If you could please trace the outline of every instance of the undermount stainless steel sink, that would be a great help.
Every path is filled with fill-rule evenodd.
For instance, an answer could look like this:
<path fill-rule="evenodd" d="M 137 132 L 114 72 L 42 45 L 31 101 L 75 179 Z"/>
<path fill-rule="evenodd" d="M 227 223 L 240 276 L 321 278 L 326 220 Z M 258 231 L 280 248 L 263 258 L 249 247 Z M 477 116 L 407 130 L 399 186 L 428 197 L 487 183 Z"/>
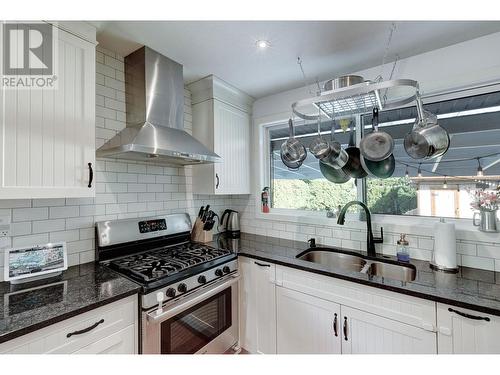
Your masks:
<path fill-rule="evenodd" d="M 311 262 L 334 268 L 339 268 L 344 270 L 358 272 L 366 274 L 405 282 L 409 282 L 415 280 L 416 276 L 416 270 L 414 266 L 410 264 L 406 265 L 393 263 L 388 261 L 366 259 L 361 255 L 352 254 L 339 251 L 335 249 L 323 248 L 312 248 L 307 250 L 303 253 L 298 255 L 297 259 Z"/>
<path fill-rule="evenodd" d="M 328 250 L 315 249 L 313 250 L 309 250 L 305 253 L 296 257 L 299 259 L 324 265 L 329 267 L 345 269 L 345 270 L 354 271 L 360 272 L 363 268 L 367 262 L 361 256 L 353 255 L 328 249 Z"/>
<path fill-rule="evenodd" d="M 370 265 L 367 271 L 367 274 L 401 281 L 405 282 L 409 282 L 415 280 L 416 276 L 416 268 L 412 265 L 405 265 L 395 264 L 377 261 L 373 261 Z"/>

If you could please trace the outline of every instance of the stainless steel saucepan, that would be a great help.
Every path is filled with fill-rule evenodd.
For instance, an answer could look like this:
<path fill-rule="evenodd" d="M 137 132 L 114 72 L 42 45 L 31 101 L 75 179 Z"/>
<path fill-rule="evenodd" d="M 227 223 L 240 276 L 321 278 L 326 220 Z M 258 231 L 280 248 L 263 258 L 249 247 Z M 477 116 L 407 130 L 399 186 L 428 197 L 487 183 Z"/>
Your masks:
<path fill-rule="evenodd" d="M 295 138 L 293 123 L 292 119 L 289 119 L 289 139 L 281 145 L 281 150 L 280 154 L 282 162 L 290 169 L 298 169 L 307 156 L 307 152 L 305 148 L 300 141 Z"/>
<path fill-rule="evenodd" d="M 429 159 L 441 156 L 448 151 L 450 140 L 448 132 L 445 129 L 438 125 L 437 117 L 431 113 L 423 109 L 421 98 L 417 94 L 417 118 L 411 131 L 404 137 L 404 147 L 408 155 L 415 159 Z"/>

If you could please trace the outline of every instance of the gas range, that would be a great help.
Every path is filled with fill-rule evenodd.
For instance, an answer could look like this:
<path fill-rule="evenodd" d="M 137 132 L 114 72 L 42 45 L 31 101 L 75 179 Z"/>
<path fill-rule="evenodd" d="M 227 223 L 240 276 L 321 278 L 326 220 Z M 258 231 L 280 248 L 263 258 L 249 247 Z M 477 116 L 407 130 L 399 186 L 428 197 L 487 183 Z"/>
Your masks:
<path fill-rule="evenodd" d="M 141 306 L 143 310 L 148 310 L 161 303 L 169 301 L 191 293 L 220 279 L 227 275 L 237 272 L 237 264 L 236 255 L 233 251 L 192 242 L 190 240 L 191 221 L 187 214 L 176 214 L 139 219 L 130 219 L 100 222 L 96 223 L 96 258 L 103 264 L 141 285 Z"/>

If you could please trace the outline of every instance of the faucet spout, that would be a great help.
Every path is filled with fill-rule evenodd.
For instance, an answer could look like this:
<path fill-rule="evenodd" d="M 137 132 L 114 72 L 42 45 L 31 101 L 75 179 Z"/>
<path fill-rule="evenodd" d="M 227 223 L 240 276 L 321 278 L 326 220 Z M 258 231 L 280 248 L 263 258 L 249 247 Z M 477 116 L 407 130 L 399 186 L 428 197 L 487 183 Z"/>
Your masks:
<path fill-rule="evenodd" d="M 363 202 L 357 201 L 351 201 L 346 204 L 341 210 L 338 216 L 337 224 L 341 225 L 345 225 L 345 216 L 348 208 L 354 205 L 358 205 L 364 210 L 366 215 L 367 231 L 367 250 L 368 256 L 376 257 L 375 243 L 383 243 L 383 229 L 381 229 L 381 238 L 374 238 L 372 229 L 371 218 L 371 214 L 369 208 Z"/>

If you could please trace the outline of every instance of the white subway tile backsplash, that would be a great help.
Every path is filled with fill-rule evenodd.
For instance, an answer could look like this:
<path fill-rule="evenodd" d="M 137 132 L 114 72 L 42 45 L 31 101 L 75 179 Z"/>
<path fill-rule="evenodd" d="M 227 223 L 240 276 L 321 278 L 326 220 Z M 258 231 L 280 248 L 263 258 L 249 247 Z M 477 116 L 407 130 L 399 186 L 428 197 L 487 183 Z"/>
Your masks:
<path fill-rule="evenodd" d="M 49 212 L 49 216 L 51 219 L 60 218 L 66 218 L 75 217 L 79 216 L 79 206 L 65 206 L 61 207 L 51 207 Z"/>
<path fill-rule="evenodd" d="M 462 262 L 462 266 L 466 267 L 477 268 L 488 270 L 492 270 L 491 271 L 495 270 L 495 259 L 478 257 L 476 256 L 463 255 L 461 256 Z"/>
<path fill-rule="evenodd" d="M 500 259 L 500 247 L 491 245 L 482 244 L 478 244 L 477 247 L 477 256 L 479 257 L 483 257 Z"/>
<path fill-rule="evenodd" d="M 34 245 L 38 245 L 45 244 L 49 242 L 49 235 L 48 233 L 45 233 L 41 234 L 13 237 L 12 246 L 15 247 L 20 247 Z"/>
<path fill-rule="evenodd" d="M 79 240 L 80 236 L 79 234 L 79 230 L 75 229 L 73 230 L 68 230 L 53 232 L 49 233 L 49 241 L 52 242 L 59 242 L 66 241 L 66 242 Z"/>
<path fill-rule="evenodd" d="M 43 233 L 47 232 L 60 231 L 65 229 L 65 220 L 63 219 L 52 219 L 54 220 L 33 221 L 32 224 L 32 233 Z"/>
<path fill-rule="evenodd" d="M 46 206 L 41 208 L 16 208 L 12 210 L 12 222 L 26 221 L 41 220 L 48 219 L 48 214 L 49 210 Z"/>

